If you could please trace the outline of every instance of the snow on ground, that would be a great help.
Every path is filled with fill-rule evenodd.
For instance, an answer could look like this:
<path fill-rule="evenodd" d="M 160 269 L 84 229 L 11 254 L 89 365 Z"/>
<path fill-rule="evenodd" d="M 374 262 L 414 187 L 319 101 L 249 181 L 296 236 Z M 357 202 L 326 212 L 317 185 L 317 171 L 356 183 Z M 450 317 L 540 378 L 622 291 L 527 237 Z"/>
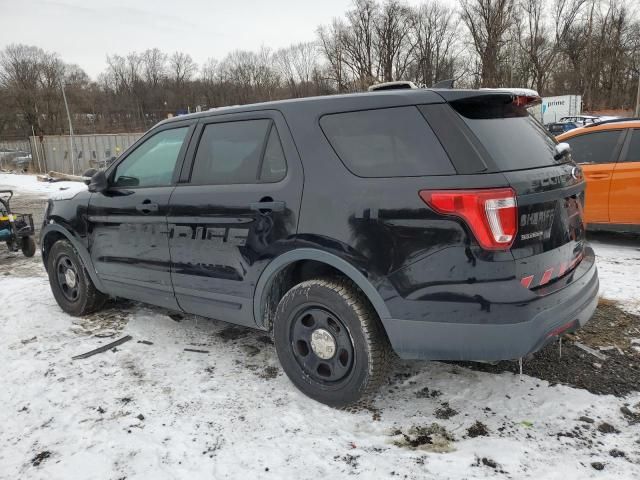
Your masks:
<path fill-rule="evenodd" d="M 77 479 L 270 478 L 274 479 L 341 478 L 354 474 L 366 479 L 387 478 L 432 479 L 460 478 L 561 479 L 640 479 L 640 429 L 623 416 L 620 407 L 640 410 L 640 392 L 622 398 L 556 385 L 525 375 L 483 373 L 451 364 L 432 362 L 400 363 L 369 409 L 353 413 L 334 410 L 310 400 L 296 390 L 280 369 L 272 343 L 263 333 L 193 316 L 172 319 L 165 310 L 123 301 L 102 312 L 80 319 L 63 314 L 53 298 L 39 258 L 22 260 L 18 253 L 15 260 L 0 259 L 0 311 L 0 479 Z M 598 257 L 603 295 L 623 301 L 623 307 L 639 297 L 634 285 L 639 269 L 638 247 L 632 243 L 613 246 L 600 239 L 593 243 Z M 70 358 L 126 335 L 134 339 L 112 350 L 81 361 Z M 36 183 L 0 174 L 0 185 L 10 184 L 29 195 L 46 194 Z M 403 440 L 413 427 L 428 428 L 433 442 L 414 449 Z M 487 427 L 488 434 L 474 437 L 468 430 L 477 420 Z M 606 432 L 604 421 L 616 431 Z M 187 352 L 186 347 L 209 353 Z"/>
<path fill-rule="evenodd" d="M 597 478 L 634 479 L 640 475 L 640 431 L 629 427 L 619 410 L 623 404 L 640 402 L 640 394 L 621 399 L 550 384 L 527 376 L 484 374 L 449 364 L 421 362 L 402 364 L 396 369 L 395 380 L 383 389 L 373 405 L 378 412 L 347 413 L 325 407 L 301 395 L 280 371 L 273 347 L 264 334 L 190 316 L 177 323 L 162 310 L 133 304 L 83 319 L 72 319 L 58 308 L 43 275 L 35 277 L 0 277 L 0 376 L 3 386 L 0 390 L 0 477 L 61 479 L 112 478 L 317 478 L 358 473 L 364 478 L 542 478 L 546 479 Z M 393 445 L 396 429 L 405 432 L 412 426 L 429 426 L 436 421 L 456 439 L 442 444 L 443 454 Z M 109 341 L 94 335 L 114 333 L 119 337 L 129 333 L 134 339 L 111 351 L 81 361 L 70 358 Z M 574 437 L 575 429 L 590 434 L 604 420 L 621 433 L 596 433 L 593 440 Z M 490 435 L 468 438 L 467 429 L 478 420 L 487 426 Z M 458 414 L 439 420 L 435 412 L 445 401 Z M 434 397 L 417 393 L 426 386 L 441 394 Z M 609 453 L 613 448 L 625 452 L 626 457 L 613 458 Z M 596 471 L 590 463 L 603 462 L 606 470 Z M 594 425 L 577 420 L 582 415 L 596 420 Z M 37 467 L 36 455 L 49 452 Z M 185 352 L 185 348 L 206 350 L 211 353 Z M 496 469 L 483 463 L 482 457 L 497 464 Z"/>
<path fill-rule="evenodd" d="M 596 255 L 596 259 L 600 281 L 600 296 L 605 298 L 620 301 L 620 307 L 632 313 L 640 313 L 640 255 L 640 237 L 628 238 L 603 234 L 596 234 L 590 240 Z"/>
<path fill-rule="evenodd" d="M 81 182 L 73 182 L 69 181 L 57 182 L 39 182 L 35 175 L 23 174 L 16 174 L 0 173 L 0 190 L 5 189 L 10 189 L 27 194 L 36 194 L 44 196 L 59 195 L 63 192 L 67 193 L 80 191 L 87 188 L 85 184 Z"/>

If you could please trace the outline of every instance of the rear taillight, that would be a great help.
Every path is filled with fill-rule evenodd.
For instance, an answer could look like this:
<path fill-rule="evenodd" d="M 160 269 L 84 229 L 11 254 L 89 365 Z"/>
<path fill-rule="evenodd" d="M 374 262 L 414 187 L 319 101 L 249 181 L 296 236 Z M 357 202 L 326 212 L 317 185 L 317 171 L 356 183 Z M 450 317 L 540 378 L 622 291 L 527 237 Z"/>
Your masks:
<path fill-rule="evenodd" d="M 510 248 L 515 238 L 517 231 L 517 208 L 515 192 L 510 188 L 500 188 L 498 189 L 464 190 L 445 190 L 441 191 L 423 190 L 418 193 L 423 201 L 438 213 L 457 216 L 463 219 L 468 224 L 477 240 L 483 248 L 491 250 L 502 250 Z"/>

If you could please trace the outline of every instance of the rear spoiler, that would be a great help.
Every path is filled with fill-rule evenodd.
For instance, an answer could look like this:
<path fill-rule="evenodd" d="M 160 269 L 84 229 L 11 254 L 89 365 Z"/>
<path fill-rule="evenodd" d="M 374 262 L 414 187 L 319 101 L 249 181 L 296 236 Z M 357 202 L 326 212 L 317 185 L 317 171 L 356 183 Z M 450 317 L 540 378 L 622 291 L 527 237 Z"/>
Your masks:
<path fill-rule="evenodd" d="M 502 96 L 511 98 L 518 106 L 529 107 L 542 103 L 540 95 L 534 90 L 522 88 L 482 88 L 477 90 L 449 89 L 433 89 L 448 102 L 460 100 L 470 100 L 474 98 L 491 97 L 500 97 Z"/>
<path fill-rule="evenodd" d="M 481 88 L 480 91 L 502 92 L 509 93 L 515 97 L 516 97 L 515 101 L 519 106 L 530 107 L 542 103 L 542 99 L 537 91 L 531 89 L 521 88 Z"/>
<path fill-rule="evenodd" d="M 413 83 L 414 82 L 408 81 L 393 81 L 389 82 L 374 84 L 368 87 L 368 92 L 377 91 L 391 90 L 406 89 L 416 89 L 420 88 Z"/>

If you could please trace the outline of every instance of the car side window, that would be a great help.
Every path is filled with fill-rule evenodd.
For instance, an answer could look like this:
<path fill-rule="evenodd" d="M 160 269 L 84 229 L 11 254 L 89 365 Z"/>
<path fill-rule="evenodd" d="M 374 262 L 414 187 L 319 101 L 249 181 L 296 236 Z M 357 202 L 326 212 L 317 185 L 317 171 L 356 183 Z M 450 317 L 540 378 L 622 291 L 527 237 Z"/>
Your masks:
<path fill-rule="evenodd" d="M 625 155 L 623 161 L 626 162 L 640 162 L 640 129 L 633 129 L 631 132 L 632 136 Z"/>
<path fill-rule="evenodd" d="M 263 159 L 259 178 L 261 182 L 270 183 L 276 182 L 282 180 L 286 174 L 286 162 L 281 142 L 277 131 L 274 124 L 272 124 Z"/>
<path fill-rule="evenodd" d="M 608 131 L 595 132 L 574 137 L 563 140 L 571 146 L 573 160 L 577 163 L 610 163 L 615 162 L 614 154 L 620 135 L 620 130 Z"/>
<path fill-rule="evenodd" d="M 363 177 L 393 177 L 455 174 L 455 170 L 446 153 L 432 129 L 416 107 L 410 106 L 329 114 L 320 118 L 320 125 L 326 137 L 338 156 L 349 170 L 356 175 Z"/>
<path fill-rule="evenodd" d="M 173 129 L 160 131 L 145 141 L 126 157 L 116 168 L 113 178 L 113 187 L 141 187 L 164 186 L 170 185 L 175 167 L 189 127 L 182 127 Z"/>
<path fill-rule="evenodd" d="M 262 182 L 275 182 L 281 180 L 286 175 L 286 164 L 283 151 L 277 131 L 272 121 L 268 119 L 259 119 L 208 124 L 204 128 L 195 157 L 191 178 L 193 184 L 221 185 L 226 184 L 248 184 Z"/>

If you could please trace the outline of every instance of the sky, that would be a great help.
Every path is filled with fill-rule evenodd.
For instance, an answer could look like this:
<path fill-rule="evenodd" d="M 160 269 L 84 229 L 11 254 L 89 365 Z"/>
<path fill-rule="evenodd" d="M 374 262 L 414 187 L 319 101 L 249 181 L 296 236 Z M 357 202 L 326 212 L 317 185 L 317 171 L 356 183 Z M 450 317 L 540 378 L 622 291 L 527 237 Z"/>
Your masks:
<path fill-rule="evenodd" d="M 158 0 L 0 0 L 0 49 L 13 42 L 33 45 L 59 53 L 65 62 L 78 64 L 94 79 L 105 69 L 107 54 L 124 54 L 156 47 L 166 52 L 181 51 L 189 53 L 199 65 L 211 57 L 219 59 L 235 49 L 258 50 L 262 45 L 276 49 L 298 42 L 315 40 L 318 25 L 329 23 L 332 18 L 343 15 L 351 6 L 351 0 Z M 411 0 L 408 4 L 419 4 L 420 0 Z"/>

